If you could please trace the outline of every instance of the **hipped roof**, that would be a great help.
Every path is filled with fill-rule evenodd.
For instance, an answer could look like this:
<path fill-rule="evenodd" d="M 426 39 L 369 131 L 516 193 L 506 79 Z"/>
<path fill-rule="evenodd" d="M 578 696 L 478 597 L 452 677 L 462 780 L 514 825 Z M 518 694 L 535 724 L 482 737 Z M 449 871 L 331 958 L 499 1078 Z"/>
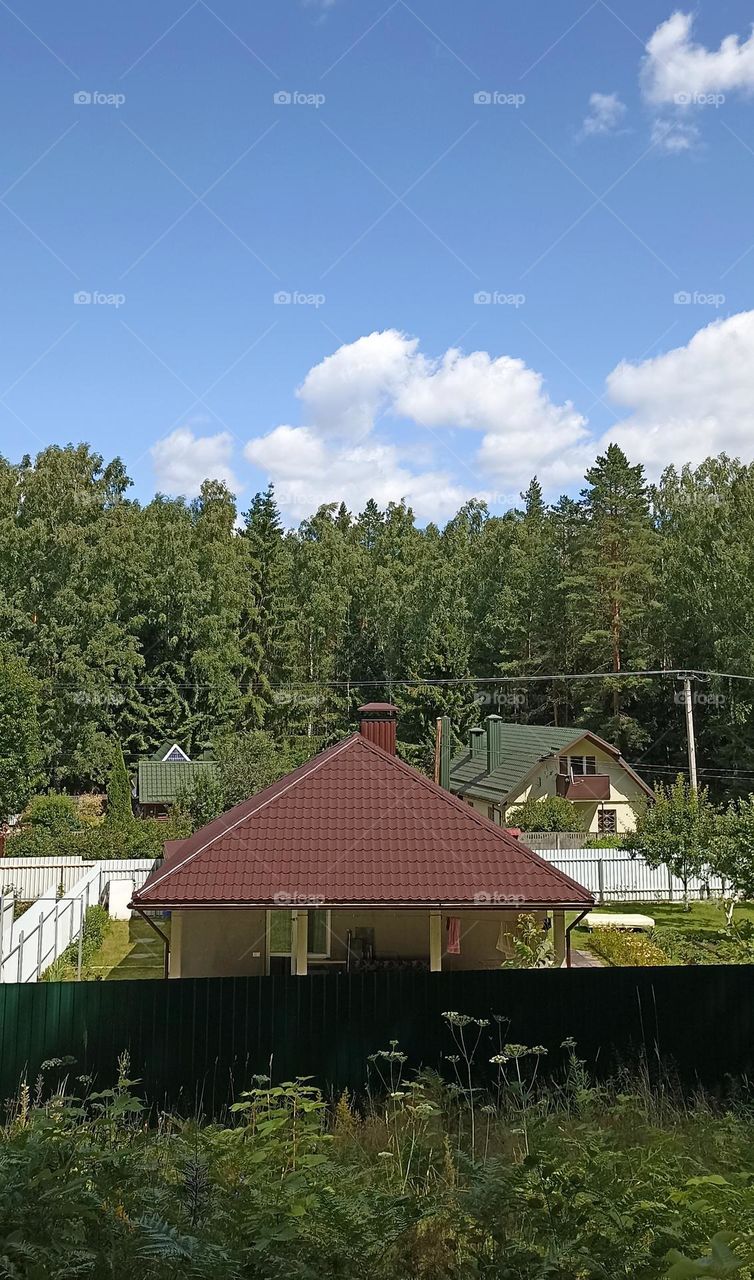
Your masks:
<path fill-rule="evenodd" d="M 432 781 L 357 733 L 324 751 L 260 793 L 243 802 L 184 841 L 172 842 L 163 864 L 134 896 L 134 905 L 144 907 L 337 906 L 449 906 L 513 908 L 588 907 L 594 902 L 587 890 Z"/>

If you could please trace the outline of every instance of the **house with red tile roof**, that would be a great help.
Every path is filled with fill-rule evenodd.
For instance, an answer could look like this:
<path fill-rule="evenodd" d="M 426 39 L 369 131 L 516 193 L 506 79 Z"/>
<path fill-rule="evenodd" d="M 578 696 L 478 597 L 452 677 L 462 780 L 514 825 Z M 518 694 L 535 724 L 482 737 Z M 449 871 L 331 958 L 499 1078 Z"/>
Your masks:
<path fill-rule="evenodd" d="M 361 708 L 360 729 L 183 840 L 166 844 L 164 861 L 134 896 L 132 906 L 139 912 L 170 911 L 170 976 L 239 975 L 410 966 L 439 970 L 496 968 L 511 955 L 521 913 L 530 913 L 552 933 L 555 963 L 564 963 L 568 946 L 566 912 L 586 913 L 594 903 L 588 891 L 463 801 L 401 761 L 396 754 L 396 707 L 373 703 Z"/>

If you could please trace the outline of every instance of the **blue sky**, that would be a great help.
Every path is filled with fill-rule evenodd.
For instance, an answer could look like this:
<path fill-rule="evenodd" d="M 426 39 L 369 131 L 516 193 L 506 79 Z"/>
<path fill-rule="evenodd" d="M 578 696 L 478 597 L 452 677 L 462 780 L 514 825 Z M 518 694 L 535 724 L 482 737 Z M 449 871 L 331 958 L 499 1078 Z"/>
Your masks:
<path fill-rule="evenodd" d="M 548 0 L 516 7 L 497 0 L 234 0 L 51 4 L 2 1 L 0 98 L 6 123 L 1 181 L 3 347 L 0 353 L 0 450 L 14 461 L 48 443 L 86 440 L 107 457 L 120 454 L 145 500 L 157 489 L 193 495 L 205 474 L 228 478 L 243 506 L 272 477 L 292 523 L 326 499 L 409 498 L 421 519 L 445 517 L 473 493 L 504 509 L 536 470 L 550 493 L 577 490 L 583 469 L 608 439 L 617 439 L 650 473 L 722 450 L 754 458 L 754 250 L 754 44 L 750 4 L 704 0 L 692 11 L 656 0 Z"/>

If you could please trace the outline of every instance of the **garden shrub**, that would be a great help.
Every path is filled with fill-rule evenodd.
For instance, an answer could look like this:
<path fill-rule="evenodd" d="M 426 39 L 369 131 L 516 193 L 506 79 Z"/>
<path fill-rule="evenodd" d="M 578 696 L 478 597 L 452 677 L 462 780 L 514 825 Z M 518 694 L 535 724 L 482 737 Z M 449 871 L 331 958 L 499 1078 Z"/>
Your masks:
<path fill-rule="evenodd" d="M 670 964 L 668 956 L 653 939 L 642 933 L 635 933 L 606 927 L 592 930 L 590 937 L 590 948 L 614 966 L 636 966 L 647 967 Z"/>

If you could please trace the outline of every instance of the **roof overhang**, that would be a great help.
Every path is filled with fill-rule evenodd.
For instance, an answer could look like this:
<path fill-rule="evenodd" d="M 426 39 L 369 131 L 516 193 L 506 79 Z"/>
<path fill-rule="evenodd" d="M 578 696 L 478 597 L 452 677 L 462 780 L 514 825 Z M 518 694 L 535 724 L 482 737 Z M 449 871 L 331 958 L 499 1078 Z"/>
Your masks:
<path fill-rule="evenodd" d="M 314 901 L 285 904 L 275 900 L 235 902 L 209 900 L 200 902 L 162 901 L 150 901 L 134 897 L 128 905 L 133 910 L 179 910 L 183 911 L 232 910 L 345 910 L 423 910 L 432 911 L 471 910 L 514 911 L 519 912 L 561 910 L 588 910 L 596 904 L 591 897 L 573 901 L 526 902 L 497 900 L 493 901 L 398 901 L 394 902 L 340 901 Z"/>

